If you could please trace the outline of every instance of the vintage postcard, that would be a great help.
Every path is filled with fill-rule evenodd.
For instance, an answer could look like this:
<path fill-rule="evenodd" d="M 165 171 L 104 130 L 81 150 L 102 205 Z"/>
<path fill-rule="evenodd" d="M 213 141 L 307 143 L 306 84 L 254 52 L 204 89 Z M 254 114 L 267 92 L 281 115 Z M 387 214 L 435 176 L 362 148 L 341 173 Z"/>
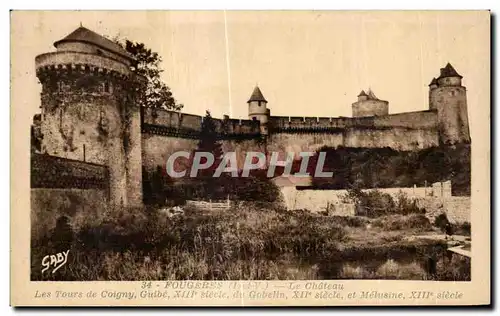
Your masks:
<path fill-rule="evenodd" d="M 490 305 L 490 11 L 11 11 L 11 197 L 11 306 L 280 306 Z"/>

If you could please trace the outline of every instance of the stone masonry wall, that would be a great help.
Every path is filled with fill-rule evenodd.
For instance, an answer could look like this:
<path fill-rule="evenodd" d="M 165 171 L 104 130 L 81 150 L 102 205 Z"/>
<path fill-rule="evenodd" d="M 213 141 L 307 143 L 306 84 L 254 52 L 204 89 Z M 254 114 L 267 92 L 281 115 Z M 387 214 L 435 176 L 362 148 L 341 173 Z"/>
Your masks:
<path fill-rule="evenodd" d="M 386 115 L 388 114 L 388 106 L 389 106 L 387 101 L 379 100 L 362 100 L 352 104 L 352 117 L 356 117 L 375 116 Z"/>
<path fill-rule="evenodd" d="M 142 157 L 143 163 L 143 167 L 149 172 L 156 170 L 157 166 L 160 166 L 164 168 L 169 157 L 174 153 L 178 151 L 182 151 L 191 152 L 197 148 L 198 140 L 171 136 L 158 135 L 143 133 L 142 136 L 142 147 L 143 153 Z M 244 162 L 246 153 L 251 151 L 260 152 L 265 152 L 264 145 L 256 140 L 250 139 L 248 140 L 222 140 L 222 149 L 224 153 L 231 152 L 236 152 L 238 167 L 241 168 Z"/>
<path fill-rule="evenodd" d="M 189 130 L 193 132 L 200 132 L 202 121 L 204 117 L 202 116 L 158 109 L 145 108 L 143 111 L 143 123 L 151 125 L 165 127 L 171 130 L 171 134 L 174 134 L 176 130 L 183 131 Z M 218 131 L 222 133 L 237 134 L 256 134 L 260 132 L 260 125 L 258 121 L 233 119 L 228 118 L 224 119 L 213 118 L 213 119 Z"/>
<path fill-rule="evenodd" d="M 148 173 L 149 172 L 156 170 L 157 166 L 165 167 L 168 159 L 175 151 L 185 151 L 190 152 L 197 147 L 198 141 L 195 139 L 184 138 L 169 136 L 157 135 L 146 133 L 142 133 L 142 164 Z"/>
<path fill-rule="evenodd" d="M 426 209 L 426 215 L 432 222 L 436 216 L 442 213 L 446 214 L 450 222 L 457 223 L 470 222 L 471 215 L 471 202 L 470 197 L 463 197 L 451 196 L 451 182 L 436 183 L 430 187 L 398 188 L 388 188 L 378 189 L 380 192 L 389 194 L 395 199 L 400 193 L 404 193 L 407 197 L 417 200 L 417 205 Z M 305 209 L 315 213 L 327 211 L 329 215 L 348 216 L 355 216 L 353 204 L 344 203 L 342 197 L 347 194 L 347 190 L 298 190 L 293 186 L 283 186 L 281 190 L 286 207 L 290 210 L 299 209 Z M 369 191 L 374 189 L 362 190 Z"/>
<path fill-rule="evenodd" d="M 294 152 L 298 158 L 298 152 L 313 152 L 325 146 L 337 147 L 343 145 L 343 135 L 340 133 L 278 133 L 269 135 L 267 148 L 269 152 L 274 152 L 276 151 L 280 153 L 280 159 L 284 159 L 287 152 Z"/>
<path fill-rule="evenodd" d="M 95 218 L 104 214 L 106 202 L 108 201 L 106 191 L 98 189 L 59 189 L 37 188 L 32 188 L 30 193 L 31 209 L 31 228 L 32 238 L 39 238 L 54 228 L 57 220 L 61 216 L 67 216 L 70 220 L 70 224 L 75 228 L 79 228 L 78 225 L 85 219 Z"/>
<path fill-rule="evenodd" d="M 439 138 L 437 129 L 415 129 L 402 127 L 380 128 L 354 128 L 345 129 L 344 136 L 343 146 L 348 147 L 377 148 L 389 147 L 398 150 L 405 150 L 422 149 L 439 145 Z"/>
<path fill-rule="evenodd" d="M 258 126 L 253 121 L 224 118 L 223 120 L 214 119 L 221 133 L 224 152 L 236 151 L 238 160 L 238 168 L 242 167 L 246 152 L 251 151 L 257 151 L 269 153 L 278 152 L 281 160 L 285 160 L 287 152 L 294 152 L 297 159 L 299 152 L 313 152 L 325 146 L 332 147 L 357 147 L 374 148 L 389 147 L 399 150 L 421 149 L 437 145 L 439 140 L 436 127 L 437 119 L 435 111 L 422 111 L 377 117 L 343 118 L 278 117 L 271 117 L 269 124 L 274 127 L 265 143 L 261 141 Z M 171 111 L 147 109 L 143 109 L 142 152 L 143 165 L 148 172 L 159 166 L 164 166 L 169 156 L 178 151 L 186 151 L 190 152 L 196 148 L 199 137 L 199 132 L 203 117 Z M 230 137 L 244 135 L 243 139 L 237 140 Z"/>

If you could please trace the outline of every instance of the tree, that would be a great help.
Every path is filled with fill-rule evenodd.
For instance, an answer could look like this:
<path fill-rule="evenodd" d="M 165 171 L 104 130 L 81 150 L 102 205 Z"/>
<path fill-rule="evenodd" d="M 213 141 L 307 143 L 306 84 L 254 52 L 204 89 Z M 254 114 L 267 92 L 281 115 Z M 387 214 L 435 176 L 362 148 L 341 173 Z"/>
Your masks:
<path fill-rule="evenodd" d="M 187 173 L 188 177 L 194 164 L 194 157 L 197 152 L 210 153 L 214 156 L 214 163 L 209 168 L 198 170 L 195 178 L 191 185 L 197 186 L 196 190 L 201 190 L 200 195 L 206 198 L 213 199 L 217 199 L 225 197 L 223 187 L 225 183 L 225 175 L 223 174 L 218 178 L 213 177 L 214 173 L 222 160 L 223 154 L 222 145 L 218 139 L 218 133 L 217 126 L 209 111 L 206 111 L 206 114 L 202 121 L 199 139 L 196 150 L 195 148 L 191 154 L 188 165 L 189 165 Z M 199 163 L 203 164 L 207 162 L 206 157 L 201 157 Z"/>
<path fill-rule="evenodd" d="M 117 39 L 114 41 L 122 47 L 135 58 L 131 66 L 131 70 L 137 74 L 145 77 L 147 81 L 144 92 L 138 101 L 140 106 L 155 108 L 160 108 L 170 110 L 179 111 L 183 108 L 183 104 L 179 104 L 175 99 L 170 89 L 165 83 L 161 81 L 160 75 L 163 71 L 160 67 L 162 60 L 158 53 L 146 47 L 144 43 L 133 42 L 128 40 L 121 41 Z"/>
<path fill-rule="evenodd" d="M 208 152 L 214 154 L 214 162 L 211 167 L 203 171 L 202 175 L 211 177 L 222 160 L 223 152 L 221 143 L 218 140 L 218 134 L 217 127 L 214 120 L 211 115 L 211 113 L 207 110 L 204 118 L 201 125 L 201 132 L 196 152 Z M 205 163 L 207 161 L 202 160 L 201 163 Z"/>

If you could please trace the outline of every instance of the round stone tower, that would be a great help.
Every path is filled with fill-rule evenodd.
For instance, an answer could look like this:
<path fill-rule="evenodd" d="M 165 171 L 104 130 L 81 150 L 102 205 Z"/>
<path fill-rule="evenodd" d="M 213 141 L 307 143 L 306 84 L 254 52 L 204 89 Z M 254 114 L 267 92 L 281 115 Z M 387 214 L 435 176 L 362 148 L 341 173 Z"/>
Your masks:
<path fill-rule="evenodd" d="M 378 116 L 388 115 L 388 101 L 378 99 L 370 89 L 369 89 L 367 94 L 363 89 L 358 96 L 358 101 L 352 104 L 352 116 L 355 117 Z"/>
<path fill-rule="evenodd" d="M 35 58 L 37 76 L 42 86 L 41 101 L 41 132 L 43 136 L 41 148 L 42 152 L 51 155 L 108 166 L 109 174 L 109 202 L 114 205 L 142 205 L 142 186 L 140 112 L 134 101 L 137 96 L 131 93 L 143 81 L 129 70 L 133 59 L 121 46 L 83 27 L 80 27 L 66 37 L 54 43 L 56 51 L 39 55 Z"/>
<path fill-rule="evenodd" d="M 429 86 L 429 109 L 437 111 L 438 119 L 438 126 L 440 138 L 440 142 L 446 144 L 451 144 L 470 141 L 467 106 L 466 89 L 462 84 L 462 78 L 449 62 L 445 67 L 440 69 L 440 75 L 437 79 L 433 80 Z"/>
<path fill-rule="evenodd" d="M 268 135 L 268 122 L 270 114 L 270 109 L 267 108 L 267 101 L 264 97 L 259 87 L 256 85 L 251 96 L 247 102 L 248 106 L 249 119 L 256 120 L 260 122 L 260 129 L 262 135 Z"/>

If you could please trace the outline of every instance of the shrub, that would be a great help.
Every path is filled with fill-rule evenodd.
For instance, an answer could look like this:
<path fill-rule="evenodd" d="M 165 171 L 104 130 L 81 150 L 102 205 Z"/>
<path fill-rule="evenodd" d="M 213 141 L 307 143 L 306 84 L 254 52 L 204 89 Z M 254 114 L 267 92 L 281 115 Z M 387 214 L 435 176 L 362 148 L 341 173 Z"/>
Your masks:
<path fill-rule="evenodd" d="M 373 221 L 372 224 L 373 226 L 381 228 L 385 230 L 393 230 L 416 229 L 419 231 L 427 231 L 432 230 L 432 226 L 428 218 L 421 214 L 413 214 L 409 215 L 395 215 L 380 217 Z"/>
<path fill-rule="evenodd" d="M 377 279 L 402 279 L 419 280 L 426 279 L 426 272 L 418 263 L 414 262 L 407 264 L 398 263 L 392 259 L 389 259 L 377 269 L 376 274 Z"/>
<path fill-rule="evenodd" d="M 313 177 L 313 186 L 317 187 L 335 189 L 348 189 L 350 185 L 356 184 L 361 188 L 386 187 L 409 187 L 415 184 L 422 187 L 426 182 L 431 183 L 451 179 L 453 195 L 459 195 L 470 196 L 470 144 L 464 143 L 452 146 L 445 144 L 420 150 L 404 151 L 399 151 L 389 148 L 356 148 L 340 146 L 336 148 L 326 146 L 317 150 L 326 153 L 326 157 L 323 170 L 333 171 L 335 177 L 329 178 Z"/>
<path fill-rule="evenodd" d="M 467 236 L 471 236 L 471 226 L 469 222 L 463 222 L 463 223 L 455 225 L 454 226 L 454 234 L 459 235 Z"/>
<path fill-rule="evenodd" d="M 246 204 L 246 211 L 213 213 L 209 215 L 195 214 L 186 214 L 173 217 L 164 216 L 159 212 L 146 209 L 126 209 L 105 215 L 99 222 L 90 220 L 82 225 L 74 234 L 75 238 L 71 246 L 71 266 L 56 275 L 40 274 L 39 265 L 43 256 L 51 252 L 44 248 L 32 248 L 32 279 L 83 280 L 124 280 L 173 278 L 180 279 L 219 279 L 238 278 L 238 274 L 250 278 L 281 278 L 286 279 L 288 275 L 316 278 L 315 272 L 310 274 L 295 267 L 297 260 L 319 256 L 328 256 L 345 238 L 345 230 L 338 224 L 336 219 L 324 218 L 300 212 L 290 214 L 272 209 L 266 210 Z M 45 241 L 38 240 L 33 245 L 44 245 Z M 287 266 L 286 271 L 277 272 Z"/>
<path fill-rule="evenodd" d="M 342 227 L 346 226 L 351 227 L 365 227 L 369 222 L 369 220 L 361 217 L 349 216 L 330 216 L 329 219 L 333 222 Z"/>
<path fill-rule="evenodd" d="M 425 214 L 425 209 L 418 207 L 417 202 L 418 201 L 410 199 L 404 192 L 400 191 L 395 200 L 390 194 L 384 193 L 377 189 L 364 192 L 357 188 L 348 190 L 347 194 L 341 199 L 345 203 L 354 203 L 356 206 L 356 215 L 360 216 L 377 217 L 392 214 L 400 214 L 404 215 L 413 214 Z"/>
<path fill-rule="evenodd" d="M 444 281 L 471 281 L 471 260 L 470 258 L 458 255 L 453 255 L 450 261 L 446 260 L 440 260 L 437 264 L 437 270 L 436 279 Z"/>
<path fill-rule="evenodd" d="M 363 267 L 354 265 L 349 263 L 345 263 L 342 267 L 339 278 L 344 279 L 366 279 L 373 278 L 373 273 L 369 271 Z"/>
<path fill-rule="evenodd" d="M 394 212 L 396 207 L 395 203 L 393 199 L 390 195 L 377 190 L 370 191 L 364 192 L 358 189 L 348 190 L 348 198 L 355 203 L 356 207 L 356 215 L 371 217 L 376 217 L 386 215 Z"/>
<path fill-rule="evenodd" d="M 410 199 L 407 194 L 403 192 L 400 190 L 397 195 L 396 199 L 396 203 L 397 213 L 405 215 L 410 214 L 425 214 L 425 209 L 423 208 L 418 207 L 417 202 L 415 199 Z"/>
<path fill-rule="evenodd" d="M 434 222 L 434 226 L 441 229 L 443 231 L 445 231 L 446 226 L 450 224 L 446 214 L 444 213 L 442 213 L 435 217 Z"/>

